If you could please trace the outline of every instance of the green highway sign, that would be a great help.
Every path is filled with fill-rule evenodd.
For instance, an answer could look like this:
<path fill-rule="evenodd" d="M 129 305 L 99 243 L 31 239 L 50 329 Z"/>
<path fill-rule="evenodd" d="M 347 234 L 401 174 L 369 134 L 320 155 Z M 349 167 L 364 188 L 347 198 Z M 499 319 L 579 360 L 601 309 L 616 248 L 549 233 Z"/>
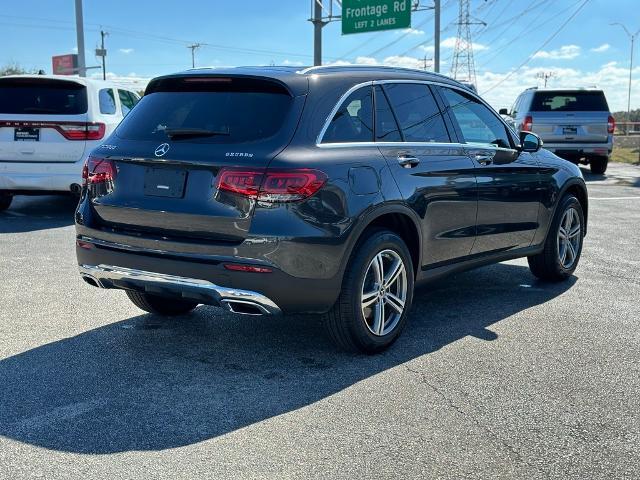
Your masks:
<path fill-rule="evenodd" d="M 343 34 L 350 34 L 404 28 L 409 28 L 411 23 L 411 0 L 342 0 L 342 13 L 341 17 Z"/>

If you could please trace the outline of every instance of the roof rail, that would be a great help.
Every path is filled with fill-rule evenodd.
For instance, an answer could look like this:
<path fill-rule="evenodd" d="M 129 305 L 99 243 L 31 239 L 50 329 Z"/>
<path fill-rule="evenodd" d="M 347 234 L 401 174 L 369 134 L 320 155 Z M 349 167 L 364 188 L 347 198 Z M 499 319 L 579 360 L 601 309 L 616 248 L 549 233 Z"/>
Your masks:
<path fill-rule="evenodd" d="M 393 71 L 400 71 L 425 74 L 434 75 L 446 78 L 450 80 L 454 80 L 452 78 L 446 75 L 434 72 L 411 68 L 385 65 L 347 64 L 349 65 L 325 65 L 308 67 L 297 71 L 297 73 L 302 74 L 314 73 L 323 71 L 334 70 L 363 69 L 383 69 Z"/>

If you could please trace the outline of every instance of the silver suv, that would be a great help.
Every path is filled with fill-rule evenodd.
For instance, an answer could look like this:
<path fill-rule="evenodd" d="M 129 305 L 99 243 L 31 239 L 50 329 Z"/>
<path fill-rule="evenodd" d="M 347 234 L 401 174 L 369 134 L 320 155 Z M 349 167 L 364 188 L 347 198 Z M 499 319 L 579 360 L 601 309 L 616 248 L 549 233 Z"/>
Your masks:
<path fill-rule="evenodd" d="M 589 164 L 593 174 L 603 174 L 606 170 L 609 157 L 612 151 L 615 122 L 611 114 L 603 91 L 595 88 L 581 89 L 540 89 L 533 87 L 521 93 L 516 100 L 510 112 L 503 108 L 500 113 L 513 119 L 516 129 L 520 131 L 532 131 L 539 135 L 544 142 L 544 147 L 559 156 L 574 163 Z"/>

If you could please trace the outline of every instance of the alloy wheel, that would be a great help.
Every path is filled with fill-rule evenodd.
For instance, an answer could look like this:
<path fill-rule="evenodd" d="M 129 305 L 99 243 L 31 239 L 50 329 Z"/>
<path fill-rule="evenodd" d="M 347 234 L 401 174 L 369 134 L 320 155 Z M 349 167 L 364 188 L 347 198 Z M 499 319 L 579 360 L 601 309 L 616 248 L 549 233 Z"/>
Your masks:
<path fill-rule="evenodd" d="M 404 262 L 398 253 L 387 248 L 375 255 L 367 268 L 361 291 L 361 308 L 365 323 L 370 332 L 377 336 L 382 336 L 391 332 L 398 324 L 404 311 L 407 295 L 407 273 Z"/>
<path fill-rule="evenodd" d="M 582 239 L 582 229 L 579 215 L 575 208 L 571 207 L 565 211 L 561 219 L 558 230 L 557 241 L 557 249 L 559 261 L 563 268 L 567 269 L 571 268 L 577 259 Z"/>

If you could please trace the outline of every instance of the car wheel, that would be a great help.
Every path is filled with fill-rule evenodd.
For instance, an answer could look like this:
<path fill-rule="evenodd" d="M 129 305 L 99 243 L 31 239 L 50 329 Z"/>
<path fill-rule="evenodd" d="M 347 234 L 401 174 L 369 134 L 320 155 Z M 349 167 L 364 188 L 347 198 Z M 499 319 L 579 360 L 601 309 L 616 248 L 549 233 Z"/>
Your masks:
<path fill-rule="evenodd" d="M 596 157 L 590 157 L 589 161 L 591 173 L 600 175 L 605 173 L 607 169 L 609 158 L 606 156 L 598 156 Z"/>
<path fill-rule="evenodd" d="M 198 306 L 197 302 L 159 296 L 130 290 L 126 290 L 127 295 L 134 305 L 147 312 L 163 316 L 173 316 L 188 313 Z"/>
<path fill-rule="evenodd" d="M 395 233 L 385 230 L 376 230 L 367 232 L 365 241 L 358 246 L 346 269 L 341 293 L 336 303 L 324 318 L 329 335 L 340 348 L 350 351 L 358 351 L 369 354 L 377 353 L 387 348 L 397 339 L 405 325 L 413 297 L 414 273 L 411 256 L 403 240 Z"/>
<path fill-rule="evenodd" d="M 532 273 L 540 279 L 548 281 L 562 281 L 571 276 L 577 267 L 581 254 L 585 227 L 583 210 L 577 198 L 572 195 L 567 195 L 561 201 L 547 236 L 543 251 L 539 254 L 528 257 L 528 262 Z"/>
<path fill-rule="evenodd" d="M 12 202 L 13 198 L 13 196 L 8 194 L 0 194 L 0 211 L 2 211 L 7 210 L 10 206 Z"/>

